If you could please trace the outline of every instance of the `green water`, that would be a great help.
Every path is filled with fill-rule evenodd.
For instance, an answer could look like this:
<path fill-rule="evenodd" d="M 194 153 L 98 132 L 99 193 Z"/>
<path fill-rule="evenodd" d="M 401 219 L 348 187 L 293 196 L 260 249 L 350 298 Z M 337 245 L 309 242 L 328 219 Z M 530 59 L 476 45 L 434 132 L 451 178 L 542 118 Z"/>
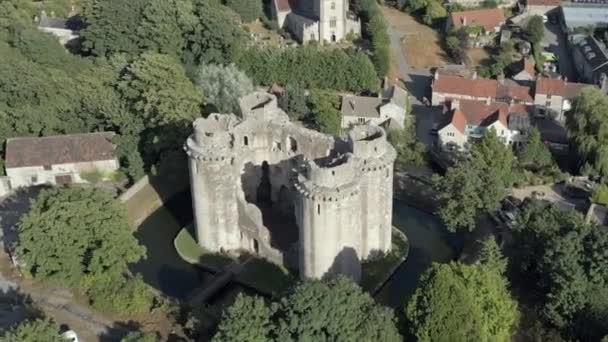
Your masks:
<path fill-rule="evenodd" d="M 448 232 L 436 216 L 430 214 L 407 205 L 403 202 L 396 200 L 393 207 L 393 225 L 405 233 L 409 239 L 410 247 L 408 258 L 397 270 L 393 276 L 376 296 L 377 300 L 384 304 L 398 309 L 402 308 L 417 286 L 418 280 L 422 272 L 428 268 L 432 262 L 448 262 L 456 256 L 456 250 L 460 243 L 458 237 Z"/>

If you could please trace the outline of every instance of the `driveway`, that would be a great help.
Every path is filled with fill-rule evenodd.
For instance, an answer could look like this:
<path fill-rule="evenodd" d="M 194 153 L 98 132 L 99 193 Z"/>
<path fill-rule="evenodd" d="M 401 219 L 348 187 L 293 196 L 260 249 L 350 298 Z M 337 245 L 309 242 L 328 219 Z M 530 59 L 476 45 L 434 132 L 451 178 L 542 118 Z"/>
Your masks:
<path fill-rule="evenodd" d="M 577 77 L 577 74 L 574 68 L 571 57 L 566 36 L 561 30 L 559 23 L 556 26 L 548 22 L 545 25 L 545 33 L 541 42 L 543 48 L 551 52 L 555 53 L 559 60 L 559 71 L 561 75 L 571 81 L 576 81 Z"/>

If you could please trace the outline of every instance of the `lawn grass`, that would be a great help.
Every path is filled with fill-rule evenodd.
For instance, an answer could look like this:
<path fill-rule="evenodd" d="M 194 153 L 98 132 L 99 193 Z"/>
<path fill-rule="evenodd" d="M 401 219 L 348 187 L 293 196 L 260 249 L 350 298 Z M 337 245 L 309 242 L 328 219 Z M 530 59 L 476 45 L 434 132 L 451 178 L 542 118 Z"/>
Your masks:
<path fill-rule="evenodd" d="M 181 258 L 190 263 L 197 265 L 203 268 L 216 273 L 221 271 L 225 267 L 232 263 L 234 261 L 227 256 L 211 253 L 200 246 L 193 237 L 188 228 L 189 227 L 184 227 L 178 234 L 174 240 L 174 245 Z"/>
<path fill-rule="evenodd" d="M 409 250 L 409 242 L 406 236 L 400 231 L 394 227 L 392 229 L 392 249 L 387 255 L 382 258 L 375 260 L 362 263 L 362 272 L 361 287 L 373 294 L 374 294 L 396 269 L 407 257 Z"/>

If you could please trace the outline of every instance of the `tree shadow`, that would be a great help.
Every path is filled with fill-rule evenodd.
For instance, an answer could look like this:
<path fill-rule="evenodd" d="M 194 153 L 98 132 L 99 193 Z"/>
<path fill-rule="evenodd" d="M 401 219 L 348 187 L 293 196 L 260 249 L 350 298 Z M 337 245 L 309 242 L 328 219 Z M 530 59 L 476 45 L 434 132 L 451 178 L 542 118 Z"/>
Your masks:
<path fill-rule="evenodd" d="M 19 289 L 11 288 L 4 290 L 0 290 L 0 332 L 28 319 L 43 318 L 43 313 L 32 304 L 33 302 L 30 296 L 21 292 Z"/>
<path fill-rule="evenodd" d="M 136 331 L 141 331 L 141 324 L 137 322 L 133 321 L 123 322 L 118 321 L 113 323 L 112 327 L 110 327 L 106 333 L 100 335 L 99 340 L 101 342 L 114 342 L 119 341 L 131 332 Z"/>
<path fill-rule="evenodd" d="M 41 186 L 36 186 L 20 189 L 3 200 L 0 204 L 0 236 L 4 243 L 4 249 L 11 256 L 17 243 L 16 227 L 22 216 L 29 211 L 32 201 L 37 197 L 41 190 L 50 188 L 51 186 L 43 185 Z"/>

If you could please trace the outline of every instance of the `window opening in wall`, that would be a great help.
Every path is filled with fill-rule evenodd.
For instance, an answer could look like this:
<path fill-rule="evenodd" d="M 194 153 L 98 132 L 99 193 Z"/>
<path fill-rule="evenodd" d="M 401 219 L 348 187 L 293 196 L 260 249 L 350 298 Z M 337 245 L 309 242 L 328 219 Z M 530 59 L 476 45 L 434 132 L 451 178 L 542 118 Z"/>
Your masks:
<path fill-rule="evenodd" d="M 298 146 L 297 147 L 297 142 L 294 138 L 290 137 L 289 138 L 290 150 L 293 152 L 297 152 Z"/>
<path fill-rule="evenodd" d="M 253 241 L 254 246 L 254 250 L 257 255 L 259 252 L 259 244 L 257 240 L 255 238 Z"/>
<path fill-rule="evenodd" d="M 30 179 L 31 183 L 37 183 L 38 179 L 37 176 L 31 176 Z"/>
<path fill-rule="evenodd" d="M 318 204 L 317 207 L 317 212 L 319 216 L 320 214 L 320 204 Z"/>
<path fill-rule="evenodd" d="M 335 2 L 332 2 L 331 5 L 331 9 L 335 9 L 336 5 L 335 7 Z"/>
<path fill-rule="evenodd" d="M 389 175 L 389 170 L 387 167 L 386 172 L 386 176 L 388 179 Z"/>
<path fill-rule="evenodd" d="M 248 146 L 248 137 L 246 136 L 244 136 L 243 140 L 243 144 L 246 146 Z"/>
<path fill-rule="evenodd" d="M 50 171 L 52 169 L 51 165 L 44 165 L 44 167 L 43 167 L 45 171 Z"/>
<path fill-rule="evenodd" d="M 332 175 L 335 175 L 335 171 L 332 170 Z"/>

